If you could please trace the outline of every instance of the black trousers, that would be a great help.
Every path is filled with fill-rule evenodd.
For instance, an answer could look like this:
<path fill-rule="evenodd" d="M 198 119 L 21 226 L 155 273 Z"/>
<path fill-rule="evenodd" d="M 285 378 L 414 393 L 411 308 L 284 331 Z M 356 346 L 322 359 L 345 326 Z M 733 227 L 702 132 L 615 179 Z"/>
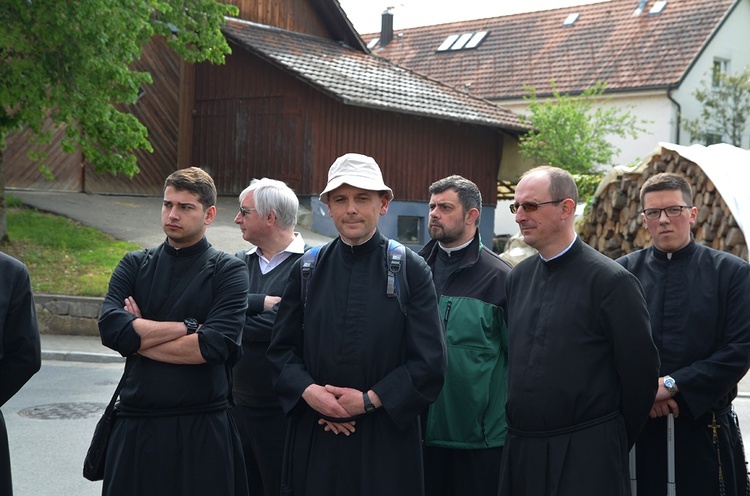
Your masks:
<path fill-rule="evenodd" d="M 240 435 L 245 461 L 250 495 L 279 496 L 285 436 L 287 425 L 287 419 L 281 408 L 253 408 L 237 405 L 230 410 Z"/>
<path fill-rule="evenodd" d="M 494 496 L 498 494 L 500 468 L 503 447 L 471 450 L 450 449 L 433 447 L 424 447 L 425 496 Z"/>

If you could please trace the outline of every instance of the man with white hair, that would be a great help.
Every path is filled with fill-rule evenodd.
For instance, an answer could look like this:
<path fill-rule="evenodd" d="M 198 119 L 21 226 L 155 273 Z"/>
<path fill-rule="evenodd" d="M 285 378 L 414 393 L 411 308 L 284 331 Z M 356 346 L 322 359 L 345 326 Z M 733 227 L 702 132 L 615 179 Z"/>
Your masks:
<path fill-rule="evenodd" d="M 239 225 L 244 240 L 256 246 L 237 252 L 236 256 L 244 261 L 248 269 L 249 281 L 248 305 L 242 341 L 243 356 L 234 367 L 233 395 L 236 405 L 231 411 L 241 437 L 251 494 L 270 496 L 279 494 L 283 450 L 287 421 L 271 382 L 271 365 L 265 354 L 271 339 L 271 333 L 281 297 L 292 267 L 304 252 L 305 244 L 301 236 L 295 230 L 299 202 L 294 191 L 281 181 L 264 178 L 252 182 L 239 196 L 240 208 L 233 222 Z"/>
<path fill-rule="evenodd" d="M 406 248 L 398 270 L 406 272 L 393 278 L 389 268 L 389 240 L 377 230 L 379 218 L 386 214 L 394 192 L 384 184 L 379 166 L 371 157 L 349 153 L 337 159 L 329 169 L 328 182 L 320 197 L 326 203 L 339 236 L 319 250 L 312 272 L 304 260 L 293 268 L 279 308 L 268 356 L 274 367 L 274 385 L 286 413 L 291 417 L 289 441 L 285 450 L 286 471 L 281 483 L 297 495 L 362 496 L 379 494 L 417 496 L 424 494 L 419 414 L 439 396 L 446 367 L 444 341 L 431 274 L 423 259 Z"/>

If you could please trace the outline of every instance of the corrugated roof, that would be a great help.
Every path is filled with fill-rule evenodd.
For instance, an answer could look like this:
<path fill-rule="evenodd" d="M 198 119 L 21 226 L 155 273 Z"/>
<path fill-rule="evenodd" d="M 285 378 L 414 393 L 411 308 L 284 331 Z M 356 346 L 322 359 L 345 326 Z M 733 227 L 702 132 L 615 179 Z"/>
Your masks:
<path fill-rule="evenodd" d="M 223 31 L 228 38 L 244 48 L 312 85 L 344 104 L 501 128 L 513 131 L 524 131 L 528 129 L 514 113 L 488 101 L 454 89 L 442 83 L 398 66 L 384 59 L 364 53 L 337 42 L 236 19 L 228 19 Z"/>
<path fill-rule="evenodd" d="M 669 0 L 660 14 L 649 14 L 656 0 L 649 0 L 641 15 L 632 15 L 638 5 L 637 0 L 613 0 L 607 2 L 543 11 L 400 30 L 396 30 L 394 40 L 384 49 L 376 46 L 372 53 L 456 87 L 468 85 L 474 95 L 490 99 L 515 99 L 525 95 L 524 85 L 534 86 L 540 96 L 551 93 L 549 78 L 554 78 L 560 93 L 578 93 L 600 81 L 607 82 L 608 92 L 662 88 L 678 84 L 710 38 L 739 0 Z M 488 35 L 477 48 L 436 52 L 448 35 L 487 31 Z M 562 24 L 572 14 L 580 14 L 572 25 L 566 27 Z M 362 36 L 367 43 L 380 35 L 376 33 Z"/>

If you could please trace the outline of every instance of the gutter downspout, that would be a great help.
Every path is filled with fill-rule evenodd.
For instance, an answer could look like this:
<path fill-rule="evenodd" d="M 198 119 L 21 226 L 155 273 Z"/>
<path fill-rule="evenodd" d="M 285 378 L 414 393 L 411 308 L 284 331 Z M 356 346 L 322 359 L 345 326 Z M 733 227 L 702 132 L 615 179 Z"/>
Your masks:
<path fill-rule="evenodd" d="M 672 96 L 672 92 L 677 86 L 669 86 L 667 92 L 667 96 L 672 103 L 677 107 L 677 116 L 676 123 L 677 123 L 675 144 L 680 144 L 680 138 L 681 116 L 681 107 L 680 103 L 675 100 Z"/>

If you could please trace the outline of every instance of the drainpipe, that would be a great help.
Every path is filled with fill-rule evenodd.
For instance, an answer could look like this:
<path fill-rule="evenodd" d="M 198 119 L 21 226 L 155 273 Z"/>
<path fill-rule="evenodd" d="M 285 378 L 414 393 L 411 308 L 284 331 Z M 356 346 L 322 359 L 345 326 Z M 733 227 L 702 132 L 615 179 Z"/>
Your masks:
<path fill-rule="evenodd" d="M 381 48 L 385 48 L 393 39 L 393 18 L 394 16 L 391 12 L 390 8 L 387 8 L 382 14 L 380 45 Z"/>
<path fill-rule="evenodd" d="M 675 100 L 672 96 L 672 92 L 675 87 L 673 86 L 668 87 L 667 95 L 669 99 L 677 108 L 677 115 L 676 124 L 677 122 L 676 137 L 675 144 L 680 144 L 680 138 L 681 116 L 681 107 L 680 103 Z"/>

